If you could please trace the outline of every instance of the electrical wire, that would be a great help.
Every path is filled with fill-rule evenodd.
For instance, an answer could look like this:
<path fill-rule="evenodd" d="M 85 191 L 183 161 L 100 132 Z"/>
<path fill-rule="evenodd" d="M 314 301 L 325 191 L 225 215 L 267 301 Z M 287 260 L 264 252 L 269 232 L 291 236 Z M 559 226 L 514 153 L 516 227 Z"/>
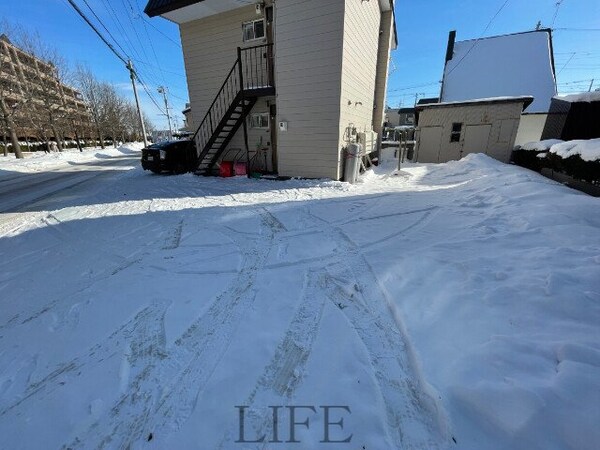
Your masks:
<path fill-rule="evenodd" d="M 471 52 L 479 42 L 484 36 L 493 22 L 498 16 L 508 3 L 511 0 L 505 0 L 504 2 L 498 10 L 490 20 L 483 31 L 481 35 L 473 44 L 469 49 L 455 65 L 450 69 L 446 75 L 450 75 L 455 69 L 459 67 L 464 60 Z"/>
<path fill-rule="evenodd" d="M 120 55 L 117 51 L 108 41 L 94 25 L 81 10 L 75 3 L 74 0 L 67 0 L 69 3 L 81 17 L 93 30 L 100 38 L 118 58 L 126 65 L 128 64 L 124 57 Z"/>

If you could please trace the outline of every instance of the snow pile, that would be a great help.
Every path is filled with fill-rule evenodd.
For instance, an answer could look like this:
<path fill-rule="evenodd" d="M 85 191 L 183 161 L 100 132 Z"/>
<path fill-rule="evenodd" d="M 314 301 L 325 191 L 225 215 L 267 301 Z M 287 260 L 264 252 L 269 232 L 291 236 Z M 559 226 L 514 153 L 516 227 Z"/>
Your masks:
<path fill-rule="evenodd" d="M 486 156 L 474 154 L 446 164 L 402 164 L 402 171 L 370 170 L 356 185 L 318 180 L 275 181 L 151 175 L 138 168 L 117 173 L 110 183 L 57 198 L 54 209 L 35 208 L 13 219 L 0 237 L 0 253 L 11 256 L 0 261 L 0 432 L 3 448 L 71 448 L 224 449 L 292 448 L 284 443 L 240 443 L 240 405 L 245 405 L 245 438 L 273 437 L 273 406 L 278 406 L 279 440 L 289 440 L 289 409 L 283 406 L 314 405 L 296 412 L 296 423 L 310 419 L 310 426 L 295 426 L 298 449 L 322 449 L 324 414 L 321 405 L 346 405 L 330 412 L 330 439 L 352 441 L 331 446 L 337 449 L 450 448 L 470 449 L 551 448 L 595 449 L 600 438 L 600 199 L 588 197 L 519 167 L 502 164 Z"/>
<path fill-rule="evenodd" d="M 590 92 L 584 92 L 576 94 L 572 94 L 563 96 L 554 97 L 560 100 L 569 102 L 573 103 L 578 102 L 593 102 L 600 101 L 600 91 L 594 91 Z"/>
<path fill-rule="evenodd" d="M 557 139 L 548 139 L 546 140 L 529 142 L 521 146 L 518 150 L 533 151 L 549 151 L 553 145 L 563 143 L 564 141 Z"/>
<path fill-rule="evenodd" d="M 0 157 L 0 179 L 8 173 L 4 171 L 9 171 L 27 173 L 43 171 L 69 164 L 84 163 L 139 152 L 143 147 L 143 143 L 126 143 L 117 148 L 107 146 L 105 149 L 98 147 L 85 148 L 82 152 L 76 149 L 66 149 L 62 152 L 57 152 L 47 153 L 39 151 L 28 154 L 22 159 L 16 159 L 13 153 L 6 157 Z"/>
<path fill-rule="evenodd" d="M 589 140 L 578 140 L 568 141 L 552 145 L 549 152 L 559 156 L 564 159 L 574 156 L 580 156 L 581 159 L 585 161 L 596 161 L 600 160 L 600 139 L 593 139 Z"/>

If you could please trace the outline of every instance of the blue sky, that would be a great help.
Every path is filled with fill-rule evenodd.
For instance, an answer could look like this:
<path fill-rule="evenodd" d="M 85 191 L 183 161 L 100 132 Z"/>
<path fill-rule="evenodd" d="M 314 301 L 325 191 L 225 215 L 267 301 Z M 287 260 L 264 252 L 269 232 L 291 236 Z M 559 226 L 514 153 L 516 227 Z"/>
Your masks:
<path fill-rule="evenodd" d="M 555 27 L 554 45 L 559 92 L 573 92 L 587 89 L 593 77 L 596 87 L 600 87 L 600 0 L 562 0 L 555 18 L 557 0 L 509 0 L 484 32 L 485 28 L 507 0 L 397 0 L 396 15 L 399 43 L 398 49 L 393 52 L 388 101 L 391 106 L 412 105 L 416 96 L 438 96 L 449 30 L 456 29 L 458 40 L 530 30 L 541 20 L 542 25 Z M 181 125 L 181 112 L 188 97 L 178 30 L 177 26 L 161 18 L 141 18 L 141 12 L 146 4 L 146 0 L 86 0 L 134 62 L 155 100 L 162 105 L 162 100 L 156 90 L 158 85 L 169 86 L 169 99 L 175 115 Z M 31 31 L 38 31 L 43 38 L 53 45 L 72 63 L 81 62 L 87 64 L 100 79 L 116 84 L 125 95 L 132 96 L 128 73 L 120 62 L 76 14 L 65 0 L 3 0 L 0 4 L 0 17 L 21 25 Z M 146 93 L 141 91 L 142 108 L 158 128 L 166 127 L 166 119 L 154 105 Z M 93 19 L 83 0 L 74 1 Z"/>

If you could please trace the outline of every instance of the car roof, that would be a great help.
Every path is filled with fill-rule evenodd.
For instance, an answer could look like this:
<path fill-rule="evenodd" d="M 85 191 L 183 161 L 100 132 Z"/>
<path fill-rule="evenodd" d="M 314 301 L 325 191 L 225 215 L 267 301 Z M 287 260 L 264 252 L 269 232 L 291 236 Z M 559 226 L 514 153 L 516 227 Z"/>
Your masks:
<path fill-rule="evenodd" d="M 155 149 L 166 149 L 177 146 L 182 144 L 186 144 L 190 142 L 190 140 L 176 140 L 174 141 L 166 141 L 155 143 L 152 144 L 148 146 L 148 148 Z"/>

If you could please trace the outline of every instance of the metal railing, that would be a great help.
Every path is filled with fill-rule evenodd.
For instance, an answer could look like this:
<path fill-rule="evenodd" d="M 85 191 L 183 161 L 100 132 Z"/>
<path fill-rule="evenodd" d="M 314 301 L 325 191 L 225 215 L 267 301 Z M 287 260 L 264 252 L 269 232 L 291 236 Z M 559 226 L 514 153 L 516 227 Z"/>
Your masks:
<path fill-rule="evenodd" d="M 226 77 L 224 82 L 191 140 L 196 142 L 197 155 L 201 156 L 209 142 L 215 138 L 215 133 L 222 122 L 231 111 L 243 98 L 245 94 L 252 95 L 253 90 L 274 88 L 273 43 L 245 48 L 238 48 L 236 61 Z"/>

